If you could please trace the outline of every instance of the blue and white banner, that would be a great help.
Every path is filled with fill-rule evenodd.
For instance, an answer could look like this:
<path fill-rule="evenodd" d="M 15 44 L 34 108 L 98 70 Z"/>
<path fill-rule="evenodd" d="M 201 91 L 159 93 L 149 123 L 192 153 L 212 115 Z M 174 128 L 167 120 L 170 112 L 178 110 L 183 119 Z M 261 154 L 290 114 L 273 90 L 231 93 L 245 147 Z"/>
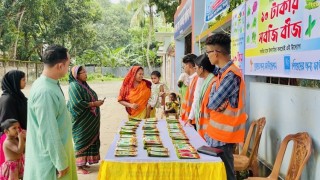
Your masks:
<path fill-rule="evenodd" d="M 230 4 L 229 0 L 206 0 L 205 9 L 205 22 L 209 22 L 215 18 L 217 16 L 221 14 L 225 11 L 229 9 L 230 5 Z"/>
<path fill-rule="evenodd" d="M 174 20 L 174 29 L 175 27 L 174 34 L 174 38 L 176 39 L 181 35 L 183 35 L 188 28 L 191 27 L 191 21 L 192 11 L 191 0 L 187 0 L 183 7 L 176 18 Z"/>

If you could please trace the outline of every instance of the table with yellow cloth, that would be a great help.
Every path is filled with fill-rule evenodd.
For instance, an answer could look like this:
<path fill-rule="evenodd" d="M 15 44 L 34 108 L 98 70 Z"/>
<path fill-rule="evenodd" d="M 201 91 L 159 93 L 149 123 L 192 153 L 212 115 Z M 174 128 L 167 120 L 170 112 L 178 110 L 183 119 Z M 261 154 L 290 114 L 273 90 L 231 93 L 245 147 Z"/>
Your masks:
<path fill-rule="evenodd" d="M 149 179 L 160 180 L 198 180 L 223 180 L 227 179 L 224 164 L 219 157 L 210 156 L 203 154 L 199 154 L 201 159 L 179 159 L 176 154 L 175 150 L 168 132 L 167 124 L 165 120 L 159 120 L 157 126 L 160 132 L 160 136 L 164 146 L 170 150 L 170 157 L 165 158 L 163 157 L 148 157 L 147 152 L 143 147 L 143 132 L 142 128 L 145 121 L 141 122 L 137 131 L 138 147 L 138 156 L 134 157 L 115 157 L 114 153 L 119 136 L 119 134 L 116 135 L 113 142 L 110 146 L 106 156 L 101 162 L 99 172 L 98 179 L 119 180 L 145 180 Z M 207 145 L 206 143 L 194 129 L 193 127 L 186 126 L 184 128 L 185 132 L 190 140 L 190 142 L 196 149 L 203 145 Z"/>

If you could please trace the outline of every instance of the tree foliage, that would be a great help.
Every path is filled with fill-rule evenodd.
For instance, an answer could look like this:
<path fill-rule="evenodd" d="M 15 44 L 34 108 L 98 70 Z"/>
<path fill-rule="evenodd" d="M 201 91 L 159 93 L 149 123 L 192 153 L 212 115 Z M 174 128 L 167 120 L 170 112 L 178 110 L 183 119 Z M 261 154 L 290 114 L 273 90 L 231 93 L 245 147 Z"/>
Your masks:
<path fill-rule="evenodd" d="M 88 26 L 100 18 L 100 13 L 99 8 L 93 0 L 58 0 L 54 1 L 50 0 L 22 0 L 18 1 L 4 0 L 0 4 L 0 50 L 2 51 L 5 58 L 13 58 L 14 54 L 13 52 L 17 49 L 17 53 L 16 58 L 26 60 L 38 60 L 40 59 L 44 44 L 62 44 L 69 48 L 72 53 L 76 55 L 83 50 L 91 47 L 94 41 L 96 34 L 92 27 Z M 15 46 L 15 41 L 18 40 L 16 48 Z M 25 15 L 21 18 L 22 11 Z"/>
<path fill-rule="evenodd" d="M 152 1 L 141 0 L 139 1 L 150 2 L 152 9 L 145 9 L 146 6 L 142 6 L 142 15 L 143 21 L 139 21 L 137 26 L 130 26 L 131 19 L 135 15 L 136 9 L 128 10 L 128 2 L 123 0 L 118 4 L 113 4 L 108 0 L 4 0 L 0 0 L 0 58 L 8 59 L 29 60 L 39 61 L 45 47 L 49 44 L 60 44 L 68 48 L 74 64 L 95 64 L 101 66 L 108 66 L 112 67 L 121 66 L 130 66 L 136 63 L 147 67 L 147 59 L 150 59 L 151 66 L 159 66 L 161 62 L 156 53 L 158 47 L 154 37 L 154 29 L 168 28 L 168 24 L 165 24 L 160 15 L 159 10 L 167 6 L 158 1 Z M 146 17 L 151 14 L 155 17 L 151 20 Z M 150 30 L 150 24 L 154 25 Z M 155 8 L 160 4 L 159 8 Z M 163 3 L 170 1 L 166 0 Z"/>
<path fill-rule="evenodd" d="M 162 12 L 164 15 L 166 22 L 172 24 L 173 26 L 174 20 L 174 15 L 176 11 L 178 6 L 179 6 L 179 2 L 176 0 L 152 0 L 153 2 L 157 7 L 157 11 L 158 13 Z"/>

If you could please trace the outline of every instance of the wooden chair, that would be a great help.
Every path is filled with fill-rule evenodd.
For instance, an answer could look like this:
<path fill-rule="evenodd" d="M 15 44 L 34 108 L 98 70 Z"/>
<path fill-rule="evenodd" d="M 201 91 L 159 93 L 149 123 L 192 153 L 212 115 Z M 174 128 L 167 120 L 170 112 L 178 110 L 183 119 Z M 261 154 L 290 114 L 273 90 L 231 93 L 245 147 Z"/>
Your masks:
<path fill-rule="evenodd" d="M 264 178 L 257 177 L 253 177 L 247 178 L 251 180 L 273 179 L 277 180 L 278 178 L 280 169 L 286 149 L 288 144 L 291 140 L 294 142 L 293 147 L 292 153 L 288 170 L 286 175 L 285 180 L 299 180 L 302 173 L 303 169 L 311 154 L 312 145 L 312 141 L 308 133 L 304 132 L 300 133 L 287 135 L 285 138 L 282 142 L 278 153 L 275 162 L 274 166 L 271 173 L 268 177 Z"/>
<path fill-rule="evenodd" d="M 262 132 L 264 128 L 266 121 L 265 117 L 264 117 L 252 122 L 249 129 L 242 152 L 239 154 L 234 154 L 234 167 L 235 171 L 238 171 L 251 170 L 254 176 L 258 176 L 258 161 L 257 157 L 261 136 Z M 251 141 L 253 141 L 253 146 L 252 146 L 250 154 L 248 158 L 248 152 L 249 146 Z"/>

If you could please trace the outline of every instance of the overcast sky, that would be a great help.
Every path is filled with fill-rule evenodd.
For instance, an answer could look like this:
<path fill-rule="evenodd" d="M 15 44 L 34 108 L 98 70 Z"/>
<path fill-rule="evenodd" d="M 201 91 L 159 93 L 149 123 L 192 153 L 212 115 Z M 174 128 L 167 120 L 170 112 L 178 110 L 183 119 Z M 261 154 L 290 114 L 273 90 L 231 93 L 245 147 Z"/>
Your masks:
<path fill-rule="evenodd" d="M 120 0 L 109 0 L 113 3 L 119 3 Z"/>
<path fill-rule="evenodd" d="M 115 3 L 119 3 L 121 1 L 119 0 L 110 0 L 110 2 Z M 130 2 L 132 0 L 127 0 L 125 1 Z"/>

